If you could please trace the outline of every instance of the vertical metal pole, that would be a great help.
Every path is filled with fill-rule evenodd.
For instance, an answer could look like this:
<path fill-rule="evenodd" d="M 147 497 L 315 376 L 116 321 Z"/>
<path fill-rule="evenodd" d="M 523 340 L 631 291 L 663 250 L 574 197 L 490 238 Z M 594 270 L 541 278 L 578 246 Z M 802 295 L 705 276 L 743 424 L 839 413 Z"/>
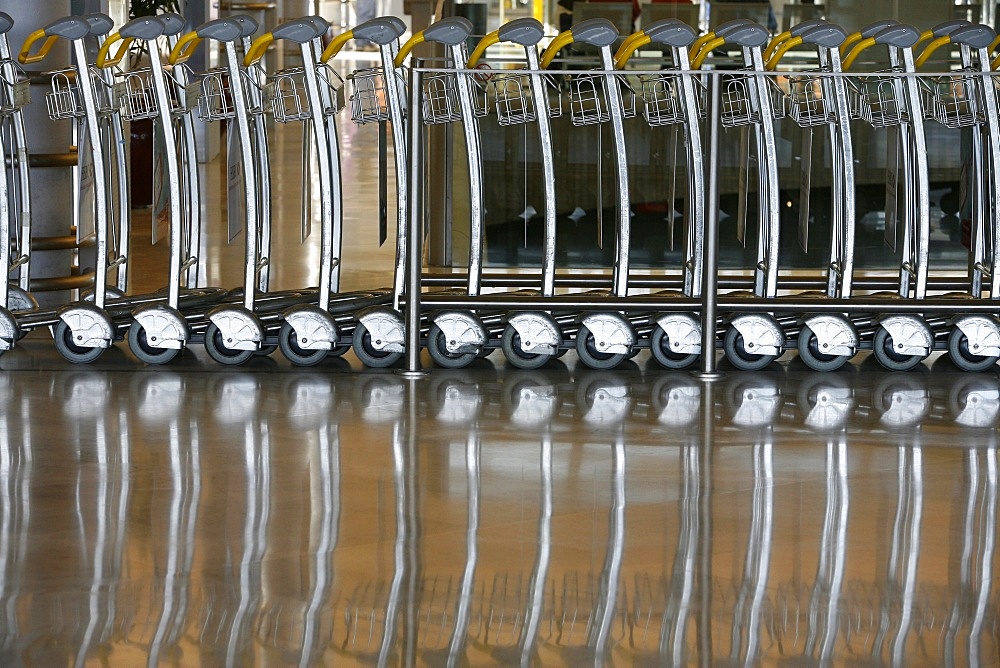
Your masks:
<path fill-rule="evenodd" d="M 410 205 L 407 223 L 409 236 L 407 266 L 407 271 L 405 352 L 406 356 L 405 373 L 416 374 L 421 372 L 419 339 L 420 331 L 420 302 L 423 230 L 423 207 L 419 205 L 421 188 L 420 169 L 423 158 L 422 133 L 422 122 L 419 112 L 421 108 L 422 74 L 418 63 L 411 71 L 410 94 L 409 107 L 411 114 L 408 125 L 409 160 L 407 173 Z"/>
<path fill-rule="evenodd" d="M 711 71 L 711 108 L 709 116 L 709 147 L 707 159 L 708 167 L 704 244 L 704 252 L 702 290 L 702 343 L 701 370 L 695 375 L 704 380 L 713 380 L 721 376 L 716 368 L 715 349 L 717 311 L 718 265 L 719 150 L 721 103 L 721 92 L 720 77 L 718 71 Z"/>

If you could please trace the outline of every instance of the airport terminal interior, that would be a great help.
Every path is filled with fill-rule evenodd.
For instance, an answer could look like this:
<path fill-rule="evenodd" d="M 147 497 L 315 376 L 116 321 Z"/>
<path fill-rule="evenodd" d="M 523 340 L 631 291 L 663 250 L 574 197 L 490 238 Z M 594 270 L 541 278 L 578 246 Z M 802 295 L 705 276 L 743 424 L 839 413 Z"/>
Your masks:
<path fill-rule="evenodd" d="M 498 349 L 463 368 L 441 368 L 423 351 L 420 374 L 366 367 L 353 351 L 300 368 L 275 351 L 234 367 L 217 363 L 197 344 L 163 366 L 144 364 L 122 340 L 88 364 L 72 364 L 57 352 L 48 327 L 38 327 L 0 357 L 0 666 L 436 665 L 715 665 L 1000 666 L 1000 557 L 997 542 L 1000 369 L 962 371 L 940 350 L 909 371 L 888 371 L 866 350 L 835 371 L 812 371 L 792 349 L 761 370 L 739 370 L 719 354 L 717 375 L 662 368 L 646 349 L 613 369 L 589 369 L 574 349 L 536 369 L 517 369 Z M 345 110 L 337 117 L 344 220 L 341 291 L 392 287 L 396 223 L 392 132 L 387 134 L 388 240 L 380 245 L 380 126 L 353 124 Z M 487 272 L 538 271 L 540 239 L 541 195 L 528 184 L 526 132 L 482 121 L 484 146 L 499 146 L 487 173 Z M 268 122 L 272 196 L 270 278 L 275 291 L 318 284 L 320 185 L 312 183 L 309 225 L 303 225 L 303 126 Z M 565 225 L 558 267 L 605 275 L 613 260 L 613 221 L 586 227 L 587 219 L 613 218 L 613 169 L 597 155 L 580 157 L 582 175 L 604 174 L 605 212 L 583 176 L 565 174 L 560 225 Z M 200 129 L 218 151 L 199 162 L 205 230 L 197 249 L 205 286 L 239 286 L 245 269 L 243 233 L 230 237 L 226 131 L 216 124 Z M 957 135 L 930 138 L 935 261 L 962 277 L 964 254 L 952 204 L 962 179 L 949 163 Z M 128 293 L 145 295 L 166 285 L 169 249 L 153 206 L 133 203 Z M 681 257 L 661 206 L 636 212 L 635 263 L 646 274 Z M 271 21 L 317 10 L 340 32 L 354 20 L 353 5 L 339 2 L 235 3 L 202 3 L 206 21 L 231 6 Z M 870 241 L 858 264 L 873 275 L 885 269 L 880 181 L 859 187 L 859 212 Z M 455 229 L 429 235 L 425 271 L 463 276 L 462 202 L 452 203 Z M 656 163 L 678 138 L 666 129 L 639 164 L 633 185 L 651 201 L 666 200 Z M 721 273 L 735 276 L 755 249 L 734 242 L 736 207 L 722 192 Z M 816 265 L 830 221 L 818 221 L 808 253 L 795 243 L 796 209 L 787 245 L 792 272 Z M 29 141 L 45 144 L 56 125 L 43 110 L 47 80 L 33 86 Z M 379 53 L 348 43 L 333 62 L 342 76 L 377 65 Z M 69 231 L 72 187 L 56 196 L 33 187 L 32 197 Z M 0 0 L 17 25 L 11 48 L 56 15 L 33 20 L 19 0 Z M 532 12 L 521 1 L 489 2 L 486 29 Z M 829 161 L 818 160 L 813 204 L 819 219 L 830 206 Z M 123 20 L 126 2 L 65 2 L 66 12 L 105 10 Z M 451 145 L 445 155 L 459 194 L 464 156 Z M 550 37 L 559 32 L 557 7 L 538 2 Z M 722 155 L 739 147 L 740 131 L 724 133 Z M 777 31 L 793 10 L 772 2 Z M 790 156 L 802 141 L 797 129 L 784 135 Z M 611 145 L 598 131 L 577 145 Z M 908 2 L 863 3 L 895 12 Z M 830 11 L 860 2 L 825 0 Z M 570 219 L 575 195 L 585 216 Z M 404 17 L 402 2 L 380 9 Z"/>

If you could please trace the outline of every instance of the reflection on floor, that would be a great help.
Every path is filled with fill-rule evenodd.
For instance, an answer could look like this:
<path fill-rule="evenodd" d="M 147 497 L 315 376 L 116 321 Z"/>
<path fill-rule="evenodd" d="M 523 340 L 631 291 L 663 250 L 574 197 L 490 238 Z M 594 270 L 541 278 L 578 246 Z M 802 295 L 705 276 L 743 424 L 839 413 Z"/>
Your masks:
<path fill-rule="evenodd" d="M 485 359 L 466 371 L 439 371 L 413 382 L 392 373 L 360 372 L 351 356 L 306 372 L 266 358 L 239 369 L 224 369 L 191 352 L 169 369 L 145 369 L 119 348 L 90 368 L 71 368 L 34 334 L 1 361 L 0 386 L 0 665 L 113 664 L 323 664 L 624 664 L 834 663 L 996 665 L 1000 662 L 1000 593 L 993 583 L 1000 566 L 996 548 L 998 376 L 959 374 L 943 360 L 917 374 L 881 374 L 868 361 L 839 374 L 808 373 L 797 362 L 708 384 L 657 370 L 644 354 L 622 371 L 586 372 L 567 354 L 565 366 L 525 373 Z"/>

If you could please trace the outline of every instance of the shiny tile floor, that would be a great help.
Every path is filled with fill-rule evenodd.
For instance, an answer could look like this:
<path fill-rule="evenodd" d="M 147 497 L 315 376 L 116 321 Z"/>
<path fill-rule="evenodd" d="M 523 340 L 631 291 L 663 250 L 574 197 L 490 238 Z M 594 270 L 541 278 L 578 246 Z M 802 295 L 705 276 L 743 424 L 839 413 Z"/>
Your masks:
<path fill-rule="evenodd" d="M 296 370 L 279 358 L 258 358 L 245 368 L 221 368 L 193 350 L 166 368 L 145 368 L 120 345 L 87 368 L 65 363 L 40 333 L 0 360 L 0 665 L 593 665 L 999 665 L 1000 661 L 1000 560 L 997 545 L 999 375 L 960 374 L 943 358 L 911 374 L 885 374 L 868 359 L 832 375 L 809 372 L 794 359 L 752 375 L 732 371 L 712 384 L 658 369 L 645 353 L 614 373 L 582 370 L 571 353 L 552 368 L 527 373 L 506 367 L 498 354 L 462 371 L 439 370 L 413 381 L 391 372 L 363 372 L 351 354 L 309 370 Z M 345 127 L 349 171 L 352 250 L 345 255 L 346 284 L 387 280 L 391 249 L 376 250 L 370 210 L 372 139 Z M 311 282 L 298 236 L 297 192 L 276 208 L 284 238 L 276 250 L 278 283 Z M 240 247 L 224 249 L 215 230 L 207 248 L 213 281 L 236 275 Z M 276 179 L 296 179 L 295 134 L 277 137 Z M 215 198 L 206 206 L 216 217 L 222 206 Z M 209 182 L 222 168 L 209 165 Z"/>

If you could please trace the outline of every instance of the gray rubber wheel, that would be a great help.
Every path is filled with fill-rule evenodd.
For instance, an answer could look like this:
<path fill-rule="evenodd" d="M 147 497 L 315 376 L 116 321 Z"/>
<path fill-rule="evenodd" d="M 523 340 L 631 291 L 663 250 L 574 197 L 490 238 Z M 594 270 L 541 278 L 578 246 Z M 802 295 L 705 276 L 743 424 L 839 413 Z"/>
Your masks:
<path fill-rule="evenodd" d="M 536 369 L 542 366 L 552 359 L 552 355 L 530 353 L 522 351 L 520 336 L 515 328 L 511 325 L 507 325 L 503 334 L 501 345 L 504 354 L 510 364 L 520 369 Z"/>
<path fill-rule="evenodd" d="M 325 349 L 306 349 L 299 346 L 295 329 L 287 322 L 283 322 L 280 329 L 279 338 L 279 346 L 283 355 L 295 366 L 314 366 L 326 358 L 329 351 Z"/>
<path fill-rule="evenodd" d="M 353 333 L 353 349 L 356 356 L 368 368 L 388 368 L 397 363 L 402 357 L 402 353 L 379 350 L 373 347 L 370 334 L 365 326 L 359 322 Z"/>
<path fill-rule="evenodd" d="M 74 342 L 72 330 L 64 321 L 60 320 L 54 327 L 54 340 L 56 348 L 63 357 L 74 364 L 83 364 L 93 362 L 103 354 L 106 348 L 96 347 L 95 348 L 79 346 Z"/>
<path fill-rule="evenodd" d="M 814 371 L 827 372 L 834 371 L 842 367 L 851 357 L 846 355 L 831 355 L 820 352 L 815 333 L 807 326 L 803 326 L 798 338 L 797 345 L 800 359 L 809 368 Z"/>
<path fill-rule="evenodd" d="M 961 370 L 969 372 L 982 372 L 990 369 L 997 363 L 998 357 L 976 355 L 970 351 L 968 337 L 956 326 L 949 335 L 948 342 L 948 353 L 953 364 Z"/>
<path fill-rule="evenodd" d="M 731 326 L 727 329 L 724 339 L 724 350 L 727 358 L 733 366 L 740 370 L 747 371 L 757 371 L 765 368 L 776 359 L 777 355 L 762 355 L 746 352 L 745 343 L 742 335 L 735 326 Z"/>
<path fill-rule="evenodd" d="M 669 338 L 664 330 L 657 325 L 651 334 L 650 343 L 650 350 L 653 357 L 659 365 L 666 369 L 681 370 L 689 368 L 699 359 L 700 355 L 696 353 L 678 353 L 671 350 Z"/>
<path fill-rule="evenodd" d="M 587 367 L 597 370 L 608 370 L 613 369 L 620 365 L 630 355 L 618 353 L 603 353 L 597 350 L 594 336 L 586 326 L 581 325 L 576 336 L 576 348 L 579 358 Z"/>
<path fill-rule="evenodd" d="M 906 371 L 916 368 L 926 357 L 922 355 L 907 355 L 896 353 L 893 349 L 893 342 L 888 330 L 883 327 L 879 327 L 875 334 L 873 342 L 873 352 L 876 359 L 884 368 L 890 371 Z"/>
<path fill-rule="evenodd" d="M 161 365 L 170 362 L 180 354 L 181 350 L 172 348 L 161 348 L 153 346 L 149 343 L 144 327 L 137 321 L 129 326 L 127 337 L 129 347 L 134 356 L 146 364 L 155 365 Z"/>
<path fill-rule="evenodd" d="M 470 364 L 477 358 L 478 353 L 461 353 L 455 354 L 448 351 L 447 346 L 446 336 L 442 330 L 436 325 L 432 325 L 429 330 L 427 347 L 431 357 L 437 365 L 443 368 L 459 369 L 467 367 Z"/>
<path fill-rule="evenodd" d="M 210 357 L 215 361 L 223 365 L 232 366 L 240 365 L 246 362 L 254 356 L 255 351 L 249 350 L 236 350 L 227 348 L 223 339 L 223 335 L 215 323 L 210 323 L 206 329 L 204 345 Z"/>

